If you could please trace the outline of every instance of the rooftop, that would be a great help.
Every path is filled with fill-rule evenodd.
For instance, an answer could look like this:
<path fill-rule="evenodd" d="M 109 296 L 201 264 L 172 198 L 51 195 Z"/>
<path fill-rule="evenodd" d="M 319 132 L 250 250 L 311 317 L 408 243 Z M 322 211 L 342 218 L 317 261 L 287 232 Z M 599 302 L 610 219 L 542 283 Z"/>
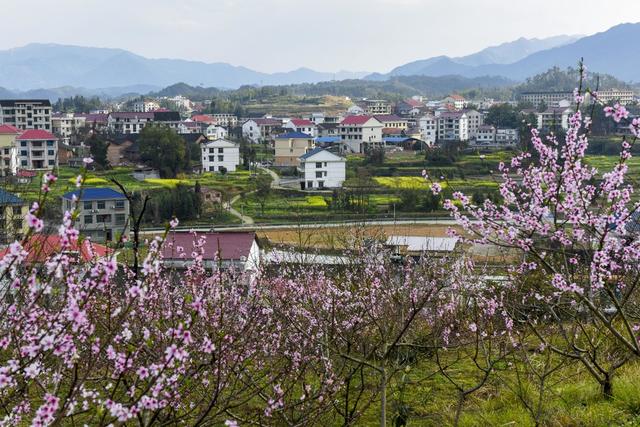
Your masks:
<path fill-rule="evenodd" d="M 310 135 L 300 132 L 289 132 L 287 133 L 276 136 L 278 137 L 275 138 L 280 139 L 291 139 L 295 138 L 300 139 L 310 139 L 314 138 Z"/>
<path fill-rule="evenodd" d="M 387 240 L 387 245 L 392 246 L 406 246 L 408 251 L 413 252 L 425 252 L 429 251 L 450 252 L 454 250 L 458 241 L 458 237 L 434 237 L 412 236 L 390 236 Z"/>
<path fill-rule="evenodd" d="M 30 129 L 25 131 L 18 137 L 17 136 L 17 140 L 57 140 L 57 137 L 53 134 L 45 130 L 39 129 Z"/>
<path fill-rule="evenodd" d="M 78 199 L 82 201 L 101 200 L 107 200 L 126 199 L 125 195 L 121 193 L 110 188 L 85 188 L 85 189 L 69 192 L 64 194 L 63 198 L 67 199 L 71 199 L 75 195 Z"/>
<path fill-rule="evenodd" d="M 315 124 L 309 120 L 305 119 L 291 119 L 291 121 L 290 121 L 293 125 L 297 127 L 302 126 L 314 126 Z"/>
<path fill-rule="evenodd" d="M 52 256 L 58 254 L 62 251 L 61 237 L 57 235 L 50 235 L 39 234 L 31 236 L 23 246 L 28 253 L 26 261 L 29 263 L 42 263 Z M 90 241 L 85 239 L 81 242 L 78 240 L 72 243 L 70 248 L 64 250 L 65 253 L 73 253 L 78 254 L 82 261 L 87 262 L 97 257 L 103 257 L 107 255 L 108 251 L 107 247 Z M 8 253 L 9 249 L 0 250 L 0 258 Z"/>
<path fill-rule="evenodd" d="M 26 203 L 21 199 L 21 198 L 14 194 L 1 189 L 0 190 L 0 206 L 13 205 L 22 205 Z"/>
<path fill-rule="evenodd" d="M 22 132 L 21 130 L 13 126 L 6 124 L 2 125 L 0 125 L 0 134 L 21 134 Z"/>
<path fill-rule="evenodd" d="M 252 245 L 256 237 L 254 232 L 210 232 L 200 233 L 178 232 L 173 232 L 168 235 L 162 248 L 162 255 L 164 259 L 180 259 L 191 260 L 194 245 L 199 239 L 204 238 L 205 242 L 203 246 L 205 260 L 236 260 L 245 259 L 249 257 Z M 181 247 L 183 251 L 176 249 Z"/>
<path fill-rule="evenodd" d="M 362 125 L 366 123 L 371 119 L 373 118 L 372 116 L 364 115 L 352 115 L 344 118 L 340 123 L 340 124 L 345 125 Z"/>

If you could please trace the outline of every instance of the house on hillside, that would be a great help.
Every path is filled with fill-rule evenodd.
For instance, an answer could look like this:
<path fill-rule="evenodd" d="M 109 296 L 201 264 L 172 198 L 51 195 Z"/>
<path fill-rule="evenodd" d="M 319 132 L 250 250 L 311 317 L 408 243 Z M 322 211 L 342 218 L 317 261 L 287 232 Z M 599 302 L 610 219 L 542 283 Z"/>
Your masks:
<path fill-rule="evenodd" d="M 441 101 L 441 104 L 445 105 L 449 105 L 453 107 L 453 108 L 457 110 L 461 110 L 466 107 L 467 103 L 466 99 L 460 95 L 456 94 L 452 94 L 445 98 Z"/>
<path fill-rule="evenodd" d="M 95 241 L 111 241 L 121 234 L 128 235 L 130 227 L 129 221 L 130 209 L 129 202 L 125 195 L 110 188 L 86 188 L 66 193 L 62 196 L 62 212 L 73 210 L 73 201 L 75 197 L 78 201 L 79 211 L 77 227 L 81 233 Z"/>
<path fill-rule="evenodd" d="M 219 172 L 223 171 L 230 172 L 234 172 L 240 164 L 240 156 L 239 145 L 233 142 L 223 139 L 218 139 L 214 140 L 209 140 L 201 142 L 202 168 L 202 172 Z"/>
<path fill-rule="evenodd" d="M 141 132 L 144 127 L 154 121 L 154 112 L 114 112 L 109 114 L 108 119 L 108 127 L 111 132 L 118 134 L 136 134 Z"/>
<path fill-rule="evenodd" d="M 308 151 L 312 150 L 315 146 L 314 140 L 312 136 L 299 132 L 289 132 L 276 137 L 274 145 L 275 147 L 274 166 L 281 167 L 290 167 L 299 165 L 299 158 Z"/>
<path fill-rule="evenodd" d="M 19 167 L 24 169 L 43 170 L 50 170 L 58 166 L 58 140 L 56 136 L 46 130 L 38 129 L 30 129 L 25 131 L 15 139 L 18 146 L 17 158 L 19 163 Z"/>
<path fill-rule="evenodd" d="M 200 239 L 204 239 L 203 254 L 204 267 L 214 271 L 220 268 L 224 270 L 234 270 L 239 273 L 256 273 L 260 266 L 260 249 L 255 232 L 209 232 L 203 233 L 171 232 L 164 241 L 162 248 L 162 262 L 165 267 L 182 270 L 187 268 L 194 263 L 194 253 L 196 244 Z"/>
<path fill-rule="evenodd" d="M 416 117 L 424 113 L 426 109 L 426 105 L 422 102 L 415 99 L 410 98 L 401 101 L 396 104 L 396 113 L 401 116 Z"/>
<path fill-rule="evenodd" d="M 316 148 L 299 157 L 298 171 L 301 173 L 300 184 L 302 190 L 309 190 L 331 188 L 340 188 L 346 178 L 346 159 L 321 148 Z"/>

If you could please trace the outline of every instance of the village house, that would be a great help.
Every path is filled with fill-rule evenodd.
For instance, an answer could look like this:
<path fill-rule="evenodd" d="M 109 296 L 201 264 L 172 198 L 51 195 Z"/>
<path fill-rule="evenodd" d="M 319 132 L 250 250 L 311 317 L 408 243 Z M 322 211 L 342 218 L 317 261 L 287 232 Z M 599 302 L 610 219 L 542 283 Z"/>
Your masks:
<path fill-rule="evenodd" d="M 51 132 L 52 128 L 51 119 L 52 109 L 50 101 L 45 99 L 33 100 L 23 100 L 5 99 L 0 101 L 0 124 L 7 124 L 22 130 L 35 129 L 43 130 Z"/>
<path fill-rule="evenodd" d="M 253 119 L 249 119 L 244 122 L 242 126 L 242 133 L 243 137 L 249 140 L 253 143 L 259 143 L 271 137 L 276 131 L 282 127 L 282 122 L 280 119 L 266 118 L 255 118 Z"/>
<path fill-rule="evenodd" d="M 19 129 L 10 125 L 0 125 L 0 172 L 2 176 L 15 175 L 18 167 L 17 148 L 16 138 L 23 132 Z"/>
<path fill-rule="evenodd" d="M 390 102 L 386 100 L 365 99 L 360 102 L 360 106 L 364 109 L 364 114 L 371 115 L 387 115 L 392 114 L 392 106 Z"/>
<path fill-rule="evenodd" d="M 130 227 L 129 221 L 130 209 L 129 202 L 125 195 L 109 188 L 86 188 L 65 193 L 62 198 L 62 212 L 73 210 L 73 200 L 77 197 L 79 212 L 77 227 L 81 233 L 95 241 L 111 241 L 117 239 L 120 234 L 128 235 Z"/>
<path fill-rule="evenodd" d="M 187 268 L 195 262 L 193 253 L 197 242 L 204 238 L 203 255 L 203 265 L 206 269 L 216 271 L 220 269 L 225 270 L 232 270 L 239 273 L 256 273 L 260 267 L 260 249 L 255 232 L 209 232 L 203 233 L 171 232 L 163 243 L 161 261 L 166 268 L 182 270 Z"/>
<path fill-rule="evenodd" d="M 238 118 L 235 114 L 221 113 L 209 115 L 214 119 L 214 123 L 219 126 L 230 127 L 234 127 L 238 125 Z"/>
<path fill-rule="evenodd" d="M 551 108 L 541 112 L 536 113 L 537 121 L 537 128 L 541 130 L 551 130 L 556 129 L 569 130 L 569 119 L 573 112 L 572 108 L 559 107 L 557 108 Z"/>
<path fill-rule="evenodd" d="M 27 214 L 29 210 L 29 204 L 25 201 L 16 195 L 0 189 L 0 244 L 5 244 L 16 240 L 20 241 L 27 232 L 29 228 L 24 218 Z"/>
<path fill-rule="evenodd" d="M 393 114 L 387 115 L 374 115 L 373 117 L 383 124 L 383 128 L 398 129 L 405 132 L 408 128 L 408 121 L 405 119 Z"/>
<path fill-rule="evenodd" d="M 151 112 L 160 109 L 160 105 L 158 102 L 151 100 L 140 100 L 142 101 L 137 101 L 133 103 L 133 107 L 132 108 L 134 112 L 144 112 L 142 113 Z"/>
<path fill-rule="evenodd" d="M 202 156 L 202 172 L 234 172 L 240 164 L 240 154 L 238 144 L 224 139 L 219 139 L 203 141 L 201 144 Z"/>
<path fill-rule="evenodd" d="M 107 159 L 111 167 L 132 165 L 137 159 L 134 154 L 133 146 L 136 142 L 139 134 L 130 134 L 128 135 L 122 135 L 108 140 L 107 153 Z"/>
<path fill-rule="evenodd" d="M 473 138 L 476 134 L 480 126 L 484 124 L 484 115 L 476 110 L 470 109 L 465 109 L 464 112 L 467 117 L 467 122 L 469 138 Z"/>
<path fill-rule="evenodd" d="M 432 115 L 424 115 L 418 119 L 417 123 L 420 130 L 420 136 L 423 141 L 429 145 L 435 144 L 437 137 L 437 118 Z"/>
<path fill-rule="evenodd" d="M 72 241 L 68 247 L 64 247 L 62 237 L 58 235 L 36 234 L 30 236 L 23 246 L 27 254 L 24 264 L 28 266 L 40 265 L 51 259 L 54 256 L 63 253 L 68 256 L 72 264 L 81 264 L 85 265 L 97 259 L 107 257 L 110 251 L 106 246 L 96 243 L 86 239 Z M 11 249 L 7 248 L 0 251 L 0 258 L 8 254 Z"/>
<path fill-rule="evenodd" d="M 301 173 L 300 184 L 302 190 L 319 190 L 327 188 L 340 188 L 346 178 L 346 161 L 345 159 L 322 148 L 316 148 L 299 157 L 298 171 Z"/>
<path fill-rule="evenodd" d="M 426 108 L 424 103 L 420 101 L 415 99 L 410 98 L 401 101 L 396 104 L 396 113 L 401 116 L 417 117 L 425 112 Z"/>
<path fill-rule="evenodd" d="M 363 153 L 365 144 L 378 144 L 382 143 L 382 130 L 385 126 L 373 116 L 362 115 L 360 116 L 348 116 L 344 118 L 339 127 L 339 135 L 341 140 L 343 152 Z"/>
<path fill-rule="evenodd" d="M 20 168 L 40 170 L 49 170 L 58 166 L 58 140 L 56 136 L 47 131 L 39 129 L 30 129 L 25 131 L 16 138 L 18 164 Z"/>
<path fill-rule="evenodd" d="M 119 134 L 137 134 L 148 124 L 154 121 L 154 113 L 150 112 L 113 112 L 108 117 L 108 126 L 110 131 Z"/>
<path fill-rule="evenodd" d="M 212 124 L 206 127 L 204 131 L 205 136 L 210 140 L 225 139 L 228 137 L 228 131 L 224 127 Z"/>
<path fill-rule="evenodd" d="M 438 123 L 438 128 L 437 141 L 466 141 L 469 139 L 468 126 L 468 119 L 465 113 L 461 111 L 457 111 L 455 112 L 443 112 L 437 117 Z"/>
<path fill-rule="evenodd" d="M 289 132 L 276 137 L 274 145 L 275 147 L 274 166 L 281 167 L 290 167 L 299 165 L 299 158 L 308 151 L 312 150 L 315 147 L 314 140 L 310 135 L 299 132 Z"/>
<path fill-rule="evenodd" d="M 283 127 L 286 129 L 290 129 L 296 132 L 300 132 L 314 137 L 318 136 L 317 133 L 317 129 L 315 124 L 309 120 L 303 119 L 292 119 L 285 123 Z"/>
<path fill-rule="evenodd" d="M 69 143 L 72 135 L 76 134 L 81 129 L 85 127 L 86 117 L 82 115 L 77 116 L 72 113 L 54 113 L 51 117 L 52 131 L 59 139 L 62 142 Z"/>
<path fill-rule="evenodd" d="M 441 101 L 441 104 L 445 105 L 449 105 L 453 107 L 453 108 L 457 110 L 461 110 L 465 108 L 467 104 L 467 102 L 463 96 L 456 94 L 452 94 L 445 98 Z"/>

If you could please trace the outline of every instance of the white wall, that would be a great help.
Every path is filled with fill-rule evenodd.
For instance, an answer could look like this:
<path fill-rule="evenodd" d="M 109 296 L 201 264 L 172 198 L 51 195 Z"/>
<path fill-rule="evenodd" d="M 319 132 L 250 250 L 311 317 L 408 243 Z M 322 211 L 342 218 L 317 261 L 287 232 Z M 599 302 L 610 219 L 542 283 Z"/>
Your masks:
<path fill-rule="evenodd" d="M 202 153 L 202 168 L 203 172 L 220 172 L 220 167 L 224 167 L 228 172 L 232 172 L 236 171 L 237 167 L 240 163 L 239 147 L 231 142 L 220 139 L 214 141 L 204 142 L 201 147 Z"/>

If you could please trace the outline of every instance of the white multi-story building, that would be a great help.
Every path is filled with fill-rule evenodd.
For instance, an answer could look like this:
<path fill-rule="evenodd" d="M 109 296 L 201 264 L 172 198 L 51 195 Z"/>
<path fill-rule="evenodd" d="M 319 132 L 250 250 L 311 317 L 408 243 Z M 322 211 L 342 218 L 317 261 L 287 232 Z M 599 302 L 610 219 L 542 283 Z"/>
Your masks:
<path fill-rule="evenodd" d="M 604 103 L 617 102 L 623 105 L 632 104 L 635 100 L 635 95 L 632 90 L 620 89 L 607 89 L 598 91 L 598 99 Z"/>
<path fill-rule="evenodd" d="M 285 123 L 283 127 L 289 129 L 293 130 L 295 132 L 300 132 L 314 137 L 318 136 L 317 133 L 317 128 L 315 124 L 311 121 L 306 119 L 292 119 Z"/>
<path fill-rule="evenodd" d="M 202 152 L 202 170 L 205 172 L 219 172 L 224 169 L 228 172 L 234 172 L 240 164 L 240 154 L 238 145 L 230 141 L 223 139 L 217 139 L 202 142 L 201 148 Z"/>
<path fill-rule="evenodd" d="M 432 145 L 436 142 L 437 136 L 437 120 L 435 116 L 430 115 L 426 115 L 418 119 L 418 126 L 420 130 L 422 140 L 426 142 L 428 145 Z"/>
<path fill-rule="evenodd" d="M 205 132 L 204 132 L 206 137 L 210 140 L 214 140 L 223 139 L 227 138 L 228 134 L 228 131 L 224 127 L 215 125 L 210 125 L 206 127 Z"/>
<path fill-rule="evenodd" d="M 520 93 L 520 101 L 527 102 L 533 104 L 536 108 L 543 103 L 548 107 L 558 107 L 560 102 L 565 101 L 570 101 L 574 99 L 573 93 L 569 91 L 529 91 Z"/>
<path fill-rule="evenodd" d="M 219 113 L 217 114 L 212 114 L 210 115 L 214 120 L 216 124 L 220 126 L 231 127 L 235 127 L 238 123 L 238 119 L 236 115 L 232 114 L 227 114 Z"/>
<path fill-rule="evenodd" d="M 154 121 L 154 113 L 150 112 L 112 112 L 108 118 L 108 127 L 112 132 L 120 134 L 137 134 L 148 124 Z"/>
<path fill-rule="evenodd" d="M 134 102 L 133 107 L 133 111 L 136 112 L 151 112 L 160 109 L 160 105 L 158 102 L 150 100 L 144 100 L 142 101 L 138 101 Z"/>
<path fill-rule="evenodd" d="M 7 124 L 22 130 L 35 129 L 45 130 L 51 132 L 52 128 L 51 120 L 52 108 L 49 100 L 0 100 L 0 124 Z"/>
<path fill-rule="evenodd" d="M 563 107 L 559 108 L 550 108 L 543 112 L 539 112 L 536 114 L 537 118 L 537 128 L 541 130 L 546 130 L 561 129 L 565 130 L 569 129 L 569 119 L 573 112 L 572 108 L 566 108 Z"/>
<path fill-rule="evenodd" d="M 300 181 L 301 189 L 308 190 L 330 188 L 340 188 L 346 178 L 346 159 L 321 148 L 316 148 L 299 157 L 300 164 L 298 168 L 301 175 Z"/>
<path fill-rule="evenodd" d="M 498 129 L 491 125 L 481 125 L 472 140 L 472 144 L 476 146 L 490 148 L 502 148 L 515 145 L 518 141 L 518 133 L 516 129 L 508 128 L 498 128 Z"/>
<path fill-rule="evenodd" d="M 16 142 L 18 151 L 17 156 L 20 168 L 25 169 L 48 170 L 57 167 L 58 161 L 58 140 L 56 136 L 47 131 L 39 129 L 31 129 L 25 131 L 16 138 Z"/>
<path fill-rule="evenodd" d="M 78 132 L 82 128 L 86 125 L 86 115 L 76 115 L 72 113 L 54 113 L 51 118 L 53 133 L 58 137 L 60 141 L 67 143 L 69 142 L 71 136 Z"/>
<path fill-rule="evenodd" d="M 0 174 L 3 176 L 12 175 L 16 174 L 18 165 L 17 152 L 17 147 L 16 138 L 24 132 L 19 129 L 10 125 L 0 125 Z"/>
<path fill-rule="evenodd" d="M 282 127 L 282 121 L 278 119 L 268 118 L 255 118 L 253 119 L 249 119 L 244 122 L 242 126 L 242 136 L 254 143 L 259 143 L 273 135 L 275 130 Z"/>
<path fill-rule="evenodd" d="M 345 117 L 339 125 L 339 133 L 343 150 L 355 153 L 364 153 L 364 144 L 378 144 L 382 143 L 382 130 L 384 125 L 374 117 L 365 115 Z"/>
<path fill-rule="evenodd" d="M 392 106 L 390 102 L 386 100 L 382 100 L 366 99 L 361 102 L 361 106 L 364 110 L 364 113 L 370 115 L 387 115 L 392 114 Z"/>
<path fill-rule="evenodd" d="M 437 137 L 438 141 L 466 141 L 469 139 L 468 124 L 468 119 L 465 113 L 461 111 L 455 112 L 444 112 L 437 116 L 438 124 L 438 132 Z"/>
<path fill-rule="evenodd" d="M 478 130 L 478 128 L 484 124 L 484 115 L 476 110 L 470 109 L 464 111 L 467 117 L 469 138 L 473 138 L 476 134 Z"/>

